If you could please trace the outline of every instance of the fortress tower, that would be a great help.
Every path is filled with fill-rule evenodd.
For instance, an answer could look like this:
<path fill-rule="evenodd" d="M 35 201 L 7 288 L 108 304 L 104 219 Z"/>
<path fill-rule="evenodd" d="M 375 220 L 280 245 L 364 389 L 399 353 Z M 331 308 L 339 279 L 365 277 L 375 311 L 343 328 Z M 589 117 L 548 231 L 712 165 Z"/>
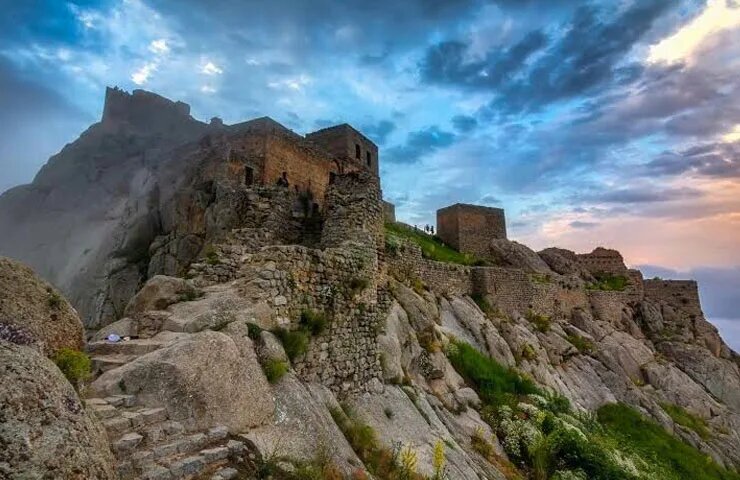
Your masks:
<path fill-rule="evenodd" d="M 468 253 L 481 257 L 487 257 L 490 241 L 495 238 L 507 238 L 504 209 L 459 203 L 437 210 L 437 234 L 444 242 L 461 252 Z"/>
<path fill-rule="evenodd" d="M 348 124 L 343 124 L 333 126 L 307 134 L 305 138 L 315 145 L 341 161 L 345 172 L 357 171 L 366 169 L 378 176 L 379 168 L 378 147 L 370 140 L 361 133 Z"/>

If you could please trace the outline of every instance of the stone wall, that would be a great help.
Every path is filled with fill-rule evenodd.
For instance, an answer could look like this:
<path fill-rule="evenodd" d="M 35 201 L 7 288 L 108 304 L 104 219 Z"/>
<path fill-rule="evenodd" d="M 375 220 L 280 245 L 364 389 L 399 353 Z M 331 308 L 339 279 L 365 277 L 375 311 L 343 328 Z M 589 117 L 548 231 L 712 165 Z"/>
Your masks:
<path fill-rule="evenodd" d="M 423 258 L 420 247 L 416 244 L 403 239 L 399 239 L 392 252 L 386 252 L 385 258 L 389 274 L 400 280 L 413 280 L 418 279 L 422 281 L 425 287 L 439 295 L 471 295 L 473 291 L 471 271 L 471 267 L 435 261 Z"/>
<path fill-rule="evenodd" d="M 645 297 L 656 300 L 663 301 L 690 314 L 698 317 L 703 315 L 702 314 L 697 282 L 693 280 L 673 280 L 649 279 L 644 281 L 644 285 Z"/>
<path fill-rule="evenodd" d="M 394 204 L 384 200 L 382 203 L 383 207 L 384 217 L 384 221 L 387 223 L 395 223 L 396 221 L 395 208 Z"/>
<path fill-rule="evenodd" d="M 505 215 L 503 209 L 463 204 L 456 204 L 437 211 L 437 234 L 444 242 L 461 252 L 472 254 L 485 259 L 489 253 L 489 245 L 492 238 L 506 238 Z"/>
<path fill-rule="evenodd" d="M 472 269 L 473 289 L 475 294 L 487 296 L 501 311 L 509 315 L 524 314 L 530 310 L 538 314 L 553 316 L 569 316 L 573 308 L 579 307 L 583 308 L 588 306 L 588 297 L 582 283 L 577 278 L 564 276 L 553 278 L 536 274 L 530 274 L 518 269 L 512 269 L 500 267 L 475 267 Z"/>
<path fill-rule="evenodd" d="M 306 135 L 306 139 L 342 162 L 343 166 L 342 173 L 347 173 L 366 169 L 378 176 L 379 172 L 379 162 L 378 147 L 369 139 L 347 124 L 342 124 L 323 129 Z"/>
<path fill-rule="evenodd" d="M 578 254 L 577 257 L 580 263 L 585 269 L 594 274 L 604 273 L 618 275 L 627 275 L 627 269 L 622 256 L 617 250 L 607 249 L 602 247 L 598 247 L 590 253 L 584 254 Z"/>

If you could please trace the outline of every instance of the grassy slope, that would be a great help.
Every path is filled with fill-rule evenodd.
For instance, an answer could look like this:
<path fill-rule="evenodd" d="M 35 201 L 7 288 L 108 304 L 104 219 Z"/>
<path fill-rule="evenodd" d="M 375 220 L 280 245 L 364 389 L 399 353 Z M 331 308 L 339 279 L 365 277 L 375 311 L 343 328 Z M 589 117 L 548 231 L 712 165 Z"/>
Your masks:
<path fill-rule="evenodd" d="M 474 265 L 478 260 L 473 256 L 469 254 L 464 254 L 457 251 L 441 242 L 438 238 L 407 226 L 397 223 L 388 223 L 385 225 L 386 233 L 409 240 L 420 246 L 424 257 L 433 260 L 450 263 L 455 263 L 465 265 Z"/>
<path fill-rule="evenodd" d="M 612 452 L 623 452 L 625 460 L 631 459 L 639 471 L 638 478 L 669 480 L 699 479 L 714 480 L 740 480 L 740 475 L 723 469 L 706 455 L 667 432 L 657 423 L 643 416 L 636 410 L 624 404 L 609 404 L 598 409 L 596 427 L 586 431 L 587 443 L 579 446 L 578 442 L 564 443 L 550 453 L 559 461 L 569 460 L 572 465 L 578 465 L 588 471 L 591 478 L 609 479 L 614 478 L 613 463 L 596 461 Z M 512 368 L 505 367 L 463 342 L 454 342 L 447 354 L 453 366 L 478 393 L 485 404 L 495 408 L 512 397 L 524 399 L 527 394 L 539 394 L 539 389 L 528 379 Z M 570 407 L 564 406 L 563 410 L 567 415 Z"/>

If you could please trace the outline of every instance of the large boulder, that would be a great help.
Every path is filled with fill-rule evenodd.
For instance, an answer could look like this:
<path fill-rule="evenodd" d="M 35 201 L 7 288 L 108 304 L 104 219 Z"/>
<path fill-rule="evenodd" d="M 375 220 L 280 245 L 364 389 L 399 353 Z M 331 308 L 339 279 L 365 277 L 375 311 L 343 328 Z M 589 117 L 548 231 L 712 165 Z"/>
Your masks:
<path fill-rule="evenodd" d="M 0 339 L 0 375 L 2 387 L 0 387 L 0 478 L 12 480 L 41 479 L 114 479 L 113 461 L 104 430 L 92 413 L 87 412 L 74 389 L 51 361 L 29 346 L 19 345 Z"/>
<path fill-rule="evenodd" d="M 181 422 L 190 430 L 202 430 L 215 425 L 227 425 L 232 432 L 240 432 L 263 423 L 272 416 L 274 405 L 270 389 L 254 354 L 244 355 L 241 349 L 249 349 L 252 345 L 246 343 L 247 338 L 242 338 L 243 344 L 238 346 L 232 338 L 220 332 L 206 331 L 191 335 L 187 335 L 160 349 L 142 356 L 122 367 L 105 372 L 92 385 L 93 390 L 102 396 L 126 393 L 135 395 L 142 404 L 153 407 L 165 406 L 170 418 Z"/>
<path fill-rule="evenodd" d="M 165 310 L 169 305 L 186 300 L 191 300 L 196 297 L 196 289 L 184 279 L 162 275 L 156 275 L 147 281 L 145 285 L 139 291 L 129 302 L 125 310 L 125 316 L 132 317 L 140 313 L 150 310 Z"/>
<path fill-rule="evenodd" d="M 81 321 L 75 310 L 51 285 L 37 276 L 31 268 L 19 262 L 0 256 L 0 323 L 17 326 L 32 336 L 48 357 L 61 348 L 80 350 L 84 347 L 84 333 Z"/>
<path fill-rule="evenodd" d="M 492 239 L 489 245 L 489 254 L 491 259 L 495 264 L 507 267 L 519 268 L 527 272 L 546 274 L 551 274 L 552 272 L 547 263 L 535 252 L 524 245 L 517 242 L 504 239 Z"/>

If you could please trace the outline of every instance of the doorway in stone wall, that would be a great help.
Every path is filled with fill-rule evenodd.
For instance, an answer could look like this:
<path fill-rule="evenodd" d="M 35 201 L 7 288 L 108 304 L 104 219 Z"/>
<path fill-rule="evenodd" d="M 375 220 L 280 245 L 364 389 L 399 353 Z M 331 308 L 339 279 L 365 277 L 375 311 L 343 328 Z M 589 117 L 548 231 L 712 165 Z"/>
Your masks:
<path fill-rule="evenodd" d="M 254 169 L 248 166 L 245 166 L 245 168 L 244 181 L 245 185 L 253 185 L 254 181 Z"/>

